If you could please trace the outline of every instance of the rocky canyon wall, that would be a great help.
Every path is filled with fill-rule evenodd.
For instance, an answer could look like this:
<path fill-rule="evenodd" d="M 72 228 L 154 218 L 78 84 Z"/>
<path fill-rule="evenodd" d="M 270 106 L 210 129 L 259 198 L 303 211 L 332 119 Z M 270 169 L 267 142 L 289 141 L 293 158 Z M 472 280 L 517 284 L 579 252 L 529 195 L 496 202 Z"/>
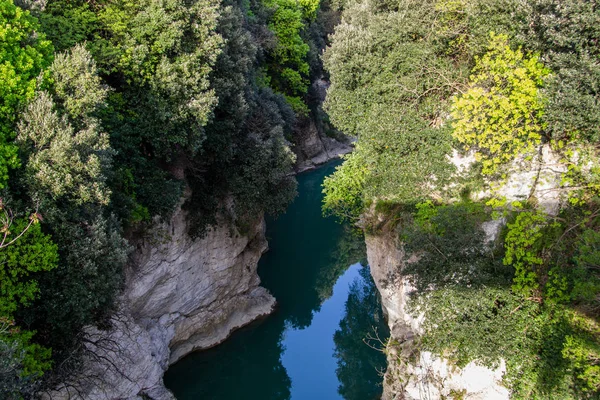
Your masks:
<path fill-rule="evenodd" d="M 188 234 L 186 212 L 179 207 L 169 222 L 155 225 L 152 235 L 136 240 L 132 259 L 127 268 L 124 291 L 120 299 L 119 309 L 112 319 L 112 329 L 105 331 L 89 327 L 85 340 L 88 351 L 81 373 L 46 397 L 54 399 L 173 399 L 172 394 L 163 386 L 162 377 L 168 366 L 192 351 L 209 348 L 225 340 L 232 331 L 272 312 L 276 301 L 260 284 L 257 269 L 258 259 L 267 248 L 264 220 L 261 215 L 243 235 L 225 217 L 202 238 L 192 239 Z"/>
<path fill-rule="evenodd" d="M 375 223 L 383 227 L 377 230 L 378 234 L 366 234 L 367 253 L 372 275 L 381 296 L 382 305 L 387 316 L 391 334 L 388 346 L 388 367 L 384 379 L 384 400 L 401 399 L 431 399 L 454 398 L 477 400 L 509 399 L 509 392 L 501 383 L 506 367 L 502 361 L 495 371 L 472 362 L 461 369 L 443 358 L 419 349 L 416 340 L 421 332 L 422 316 L 410 314 L 407 309 L 408 295 L 413 289 L 402 272 L 405 266 L 417 260 L 414 255 L 404 253 L 396 230 L 385 225 L 385 216 L 375 216 Z M 559 212 L 563 198 L 560 188 L 562 175 L 566 169 L 547 144 L 538 148 L 533 161 L 518 160 L 514 162 L 506 180 L 495 192 L 495 196 L 505 198 L 506 202 L 535 200 L 537 208 L 551 215 L 555 215 Z M 486 235 L 486 243 L 494 241 L 505 222 L 504 218 L 483 223 L 482 228 Z M 467 171 L 475 158 L 454 156 L 452 160 L 459 173 Z M 472 193 L 473 200 L 484 199 L 490 196 L 490 192 Z"/>
<path fill-rule="evenodd" d="M 407 310 L 408 296 L 412 289 L 406 278 L 401 275 L 402 267 L 412 261 L 399 247 L 395 235 L 391 232 L 374 235 L 367 235 L 366 239 L 368 260 L 372 276 L 381 295 L 381 300 L 391 333 L 387 348 L 388 368 L 384 376 L 384 385 L 383 400 L 418 400 L 452 398 L 459 395 L 461 399 L 482 400 L 497 400 L 509 398 L 508 390 L 501 385 L 502 376 L 505 369 L 503 364 L 494 371 L 472 362 L 462 369 L 453 365 L 443 358 L 436 356 L 430 352 L 418 350 L 415 340 L 420 332 L 421 317 L 411 315 Z"/>
<path fill-rule="evenodd" d="M 352 151 L 352 139 L 334 130 L 327 122 L 323 121 L 325 114 L 318 118 L 306 116 L 299 116 L 294 128 L 294 141 L 292 149 L 296 155 L 296 164 L 295 169 L 298 174 L 315 168 Z M 319 109 L 325 100 L 327 89 L 330 83 L 322 79 L 318 79 L 312 83 L 311 91 L 315 95 Z"/>

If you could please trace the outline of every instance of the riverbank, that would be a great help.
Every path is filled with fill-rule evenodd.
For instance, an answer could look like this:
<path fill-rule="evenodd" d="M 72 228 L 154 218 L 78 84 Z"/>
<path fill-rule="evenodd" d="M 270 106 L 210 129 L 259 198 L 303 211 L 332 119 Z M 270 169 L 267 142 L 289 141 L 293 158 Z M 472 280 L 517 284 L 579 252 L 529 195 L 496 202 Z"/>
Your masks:
<path fill-rule="evenodd" d="M 171 367 L 165 376 L 166 384 L 180 400 L 203 398 L 213 398 L 221 400 L 245 398 L 258 399 L 344 399 L 359 400 L 377 398 L 381 393 L 381 377 L 378 371 L 385 369 L 385 356 L 362 342 L 366 336 L 375 337 L 375 326 L 381 338 L 386 336 L 386 327 L 376 290 L 364 261 L 366 256 L 363 238 L 354 236 L 332 218 L 323 218 L 321 211 L 321 182 L 340 163 L 334 162 L 316 170 L 299 175 L 299 195 L 286 213 L 275 219 L 267 219 L 267 237 L 271 247 L 260 260 L 258 270 L 263 286 L 277 298 L 278 306 L 272 315 L 236 332 L 224 343 L 212 349 L 192 354 Z"/>

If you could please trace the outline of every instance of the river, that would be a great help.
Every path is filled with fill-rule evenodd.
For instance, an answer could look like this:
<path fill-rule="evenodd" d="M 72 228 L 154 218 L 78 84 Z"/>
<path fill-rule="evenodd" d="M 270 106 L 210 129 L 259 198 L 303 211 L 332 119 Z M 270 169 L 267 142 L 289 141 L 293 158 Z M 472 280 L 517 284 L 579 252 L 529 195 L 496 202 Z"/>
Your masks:
<path fill-rule="evenodd" d="M 379 399 L 382 389 L 382 372 L 386 366 L 386 358 L 379 349 L 383 346 L 377 337 L 384 339 L 389 336 L 375 287 L 366 265 L 364 241 L 331 218 L 324 218 L 321 213 L 321 185 L 324 177 L 332 173 L 337 162 L 298 176 L 298 196 L 285 213 L 277 218 L 267 220 L 267 235 L 270 249 L 260 260 L 258 270 L 262 283 L 278 300 L 278 308 L 273 314 L 233 333 L 224 343 L 211 349 L 191 354 L 169 368 L 164 378 L 166 386 L 181 400 L 331 400 L 335 399 L 358 400 Z"/>

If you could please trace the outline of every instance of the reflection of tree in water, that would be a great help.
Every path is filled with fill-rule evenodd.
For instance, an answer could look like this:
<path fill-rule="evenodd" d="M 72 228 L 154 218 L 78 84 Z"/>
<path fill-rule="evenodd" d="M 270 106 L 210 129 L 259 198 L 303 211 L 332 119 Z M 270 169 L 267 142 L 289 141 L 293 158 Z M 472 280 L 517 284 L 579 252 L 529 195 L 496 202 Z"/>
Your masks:
<path fill-rule="evenodd" d="M 338 390 L 345 400 L 367 400 L 380 398 L 382 389 L 381 385 L 382 379 L 381 372 L 386 368 L 386 356 L 380 351 L 375 350 L 370 346 L 382 347 L 381 343 L 367 338 L 375 336 L 375 331 L 382 340 L 389 336 L 389 331 L 385 322 L 377 291 L 367 266 L 360 270 L 361 278 L 357 278 L 351 285 L 345 307 L 345 315 L 340 324 L 340 329 L 335 332 L 334 341 L 336 346 L 335 355 L 338 365 L 336 373 L 340 383 Z"/>
<path fill-rule="evenodd" d="M 261 260 L 259 270 L 264 286 L 268 288 L 278 301 L 280 313 L 284 314 L 288 328 L 303 329 L 311 325 L 314 313 L 319 311 L 323 302 L 333 295 L 333 288 L 339 277 L 343 275 L 349 266 L 365 259 L 366 251 L 363 237 L 359 236 L 348 227 L 342 227 L 332 220 L 322 220 L 320 225 L 305 233 L 306 226 L 301 226 L 295 230 L 288 240 L 284 235 L 289 234 L 289 228 L 284 226 L 288 231 L 280 232 L 276 230 L 281 226 L 276 226 L 270 230 L 274 250 L 266 253 Z M 282 266 L 279 268 L 260 269 L 262 265 Z M 301 225 L 300 221 L 293 224 L 293 226 Z M 286 214 L 283 219 L 292 217 Z M 299 240 L 302 246 L 297 245 Z"/>
<path fill-rule="evenodd" d="M 364 236 L 348 226 L 344 226 L 343 230 L 339 237 L 335 250 L 331 253 L 331 261 L 320 269 L 315 287 L 321 303 L 331 297 L 333 293 L 333 288 L 339 277 L 342 276 L 349 266 L 359 262 L 364 266 L 366 263 L 366 248 Z"/>

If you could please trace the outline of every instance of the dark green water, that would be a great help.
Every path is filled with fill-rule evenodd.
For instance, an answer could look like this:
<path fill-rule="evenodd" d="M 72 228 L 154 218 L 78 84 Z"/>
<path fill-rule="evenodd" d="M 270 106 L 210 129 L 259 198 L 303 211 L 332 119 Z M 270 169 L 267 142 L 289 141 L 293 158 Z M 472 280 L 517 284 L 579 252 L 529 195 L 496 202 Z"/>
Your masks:
<path fill-rule="evenodd" d="M 270 249 L 260 260 L 259 271 L 263 284 L 278 299 L 278 308 L 274 314 L 234 333 L 227 341 L 215 348 L 189 355 L 170 368 L 165 375 L 165 384 L 181 400 L 326 400 L 333 399 L 362 400 L 379 399 L 381 392 L 381 371 L 385 369 L 385 356 L 367 345 L 363 339 L 374 336 L 376 331 L 381 338 L 386 338 L 388 333 L 375 288 L 365 264 L 365 252 L 363 239 L 354 236 L 332 219 L 322 217 L 320 208 L 322 199 L 321 184 L 325 176 L 333 172 L 335 163 L 299 176 L 299 195 L 284 215 L 275 220 L 267 220 L 267 233 Z M 369 340 L 372 346 L 382 347 L 377 341 Z"/>

